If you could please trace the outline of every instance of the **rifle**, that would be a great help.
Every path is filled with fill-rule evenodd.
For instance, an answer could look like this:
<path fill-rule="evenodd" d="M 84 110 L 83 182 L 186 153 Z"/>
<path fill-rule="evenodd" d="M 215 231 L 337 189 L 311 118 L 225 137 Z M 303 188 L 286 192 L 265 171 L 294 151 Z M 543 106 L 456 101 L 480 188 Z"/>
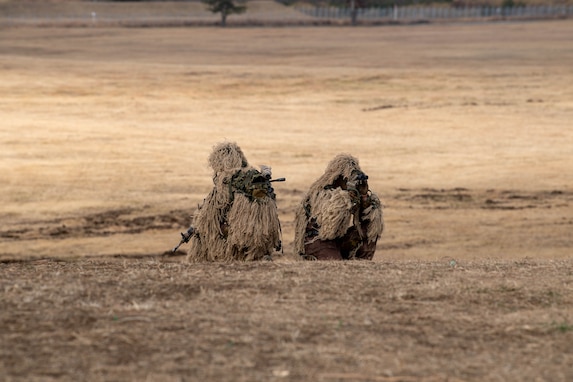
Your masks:
<path fill-rule="evenodd" d="M 192 226 L 190 226 L 186 233 L 180 233 L 182 238 L 178 245 L 174 247 L 172 251 L 173 253 L 177 251 L 177 250 L 182 244 L 187 243 L 188 243 L 195 232 L 195 228 Z"/>
<path fill-rule="evenodd" d="M 286 178 L 283 178 L 271 179 L 272 177 L 271 167 L 270 167 L 266 165 L 261 165 L 260 175 L 265 179 L 270 182 L 282 182 L 286 181 Z M 258 179 L 256 176 L 253 181 L 254 182 L 259 182 L 263 181 L 262 179 Z"/>
<path fill-rule="evenodd" d="M 193 235 L 194 235 L 196 231 L 194 227 L 190 226 L 187 231 L 186 233 L 180 233 L 182 238 L 181 239 L 178 245 L 176 246 L 172 249 L 172 253 L 176 252 L 179 247 L 185 243 L 188 243 Z M 267 173 L 263 177 L 270 183 L 271 182 L 282 182 L 286 181 L 286 178 L 269 179 L 271 178 L 270 171 L 270 167 Z M 255 182 L 260 182 L 260 180 L 256 179 Z M 272 189 L 271 187 L 271 191 L 272 193 Z"/>

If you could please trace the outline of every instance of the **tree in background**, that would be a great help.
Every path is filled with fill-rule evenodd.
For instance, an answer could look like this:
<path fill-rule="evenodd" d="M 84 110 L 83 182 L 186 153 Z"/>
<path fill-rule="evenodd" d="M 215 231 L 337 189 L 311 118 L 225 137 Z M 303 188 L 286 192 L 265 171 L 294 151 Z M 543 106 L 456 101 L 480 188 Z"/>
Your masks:
<path fill-rule="evenodd" d="M 345 5 L 349 7 L 350 11 L 351 23 L 351 25 L 356 25 L 357 23 L 358 10 L 361 8 L 365 8 L 369 6 L 369 1 L 367 0 L 346 0 Z"/>
<path fill-rule="evenodd" d="M 224 26 L 226 25 L 226 19 L 228 15 L 233 14 L 238 14 L 242 13 L 246 11 L 246 6 L 240 5 L 235 4 L 234 0 L 200 0 L 204 3 L 208 5 L 208 9 L 212 12 L 221 14 L 221 25 Z"/>

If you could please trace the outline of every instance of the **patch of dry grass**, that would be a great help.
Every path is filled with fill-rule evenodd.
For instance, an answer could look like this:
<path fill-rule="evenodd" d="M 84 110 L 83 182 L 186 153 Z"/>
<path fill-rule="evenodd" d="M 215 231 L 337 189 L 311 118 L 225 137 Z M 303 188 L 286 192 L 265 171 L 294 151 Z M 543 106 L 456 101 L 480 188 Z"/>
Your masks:
<path fill-rule="evenodd" d="M 451 259 L 436 262 L 414 261 L 394 262 L 235 264 L 188 265 L 154 260 L 110 260 L 96 259 L 71 262 L 43 261 L 1 264 L 0 337 L 4 345 L 0 351 L 0 373 L 9 378 L 76 380 L 87 378 L 91 380 L 177 380 L 186 376 L 198 380 L 305 380 L 432 381 L 457 380 L 470 381 L 543 380 L 564 381 L 571 379 L 573 320 L 570 309 L 573 293 L 571 261 L 526 261 L 506 262 L 487 260 L 469 262 Z"/>

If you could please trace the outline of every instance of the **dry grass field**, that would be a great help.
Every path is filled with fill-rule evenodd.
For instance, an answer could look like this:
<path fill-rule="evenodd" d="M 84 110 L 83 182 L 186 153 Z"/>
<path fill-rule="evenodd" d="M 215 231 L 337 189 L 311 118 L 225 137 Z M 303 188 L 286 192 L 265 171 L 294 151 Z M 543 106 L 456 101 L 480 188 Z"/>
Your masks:
<path fill-rule="evenodd" d="M 326 262 L 222 264 L 194 265 L 148 259 L 144 260 L 90 259 L 70 262 L 46 260 L 0 266 L 2 288 L 0 318 L 0 371 L 3 381 L 319 381 L 502 381 L 570 381 L 573 375 L 572 261 L 489 261 L 463 262 L 453 265 L 444 262 L 387 261 L 344 263 Z"/>
<path fill-rule="evenodd" d="M 573 381 L 573 128 L 573 21 L 546 22 L 375 27 L 281 28 L 46 28 L 17 27 L 0 29 L 0 349 L 0 380 L 61 380 L 396 381 Z M 181 252 L 167 256 L 211 186 L 207 157 L 213 145 L 223 140 L 237 141 L 251 163 L 272 165 L 274 175 L 288 180 L 275 186 L 286 250 L 271 264 L 184 264 Z M 339 151 L 355 154 L 385 205 L 386 228 L 373 262 L 337 263 L 302 263 L 291 254 L 293 210 L 306 188 Z"/>

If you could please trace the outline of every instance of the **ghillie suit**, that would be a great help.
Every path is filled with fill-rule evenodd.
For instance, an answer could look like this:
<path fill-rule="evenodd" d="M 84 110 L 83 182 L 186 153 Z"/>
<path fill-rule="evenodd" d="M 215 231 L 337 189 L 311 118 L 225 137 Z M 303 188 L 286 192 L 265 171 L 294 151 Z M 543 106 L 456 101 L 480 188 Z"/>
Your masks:
<path fill-rule="evenodd" d="M 281 233 L 274 191 L 270 182 L 270 168 L 265 166 L 259 171 L 249 165 L 240 147 L 234 143 L 223 142 L 215 146 L 209 157 L 209 163 L 214 172 L 213 180 L 214 186 L 194 216 L 193 222 L 194 232 L 187 258 L 191 262 L 220 261 L 237 261 L 270 260 L 274 250 L 279 250 L 281 245 L 280 237 Z"/>
<path fill-rule="evenodd" d="M 368 177 L 362 171 L 356 158 L 347 154 L 338 154 L 328 165 L 324 174 L 313 183 L 295 212 L 295 228 L 294 253 L 299 255 L 306 260 L 341 260 L 360 259 L 371 260 L 375 252 L 377 240 L 381 235 L 384 227 L 382 206 L 378 196 L 369 190 L 367 181 Z"/>

